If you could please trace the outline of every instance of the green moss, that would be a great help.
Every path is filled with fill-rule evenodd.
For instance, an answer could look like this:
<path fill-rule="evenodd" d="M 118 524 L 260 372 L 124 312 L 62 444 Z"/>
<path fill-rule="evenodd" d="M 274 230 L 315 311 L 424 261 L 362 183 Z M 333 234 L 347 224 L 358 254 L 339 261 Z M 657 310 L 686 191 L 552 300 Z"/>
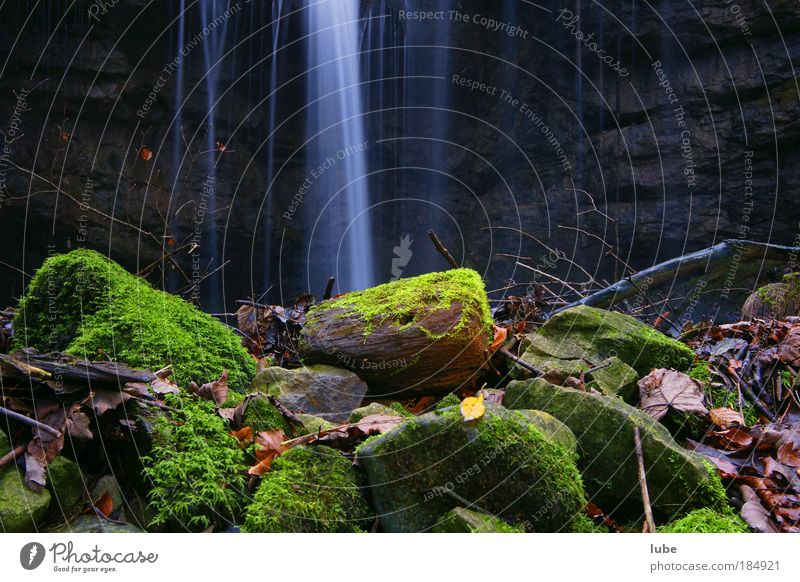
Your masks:
<path fill-rule="evenodd" d="M 302 427 L 295 430 L 293 434 L 298 437 L 310 434 L 315 434 L 321 431 L 327 430 L 336 427 L 333 423 L 319 417 L 308 414 L 298 414 L 297 416 L 302 423 Z"/>
<path fill-rule="evenodd" d="M 380 325 L 390 319 L 401 329 L 414 326 L 433 338 L 455 335 L 468 330 L 472 321 L 480 322 L 488 337 L 491 333 L 492 320 L 483 282 L 479 274 L 471 269 L 453 269 L 448 271 L 432 273 L 388 283 L 361 291 L 353 292 L 338 298 L 323 302 L 311 309 L 309 318 L 316 312 L 337 308 L 344 308 L 343 316 L 348 316 L 354 310 L 366 324 L 364 333 L 367 337 L 375 325 Z M 459 304 L 462 311 L 458 324 L 444 334 L 431 331 L 425 327 L 425 317 L 430 316 L 431 310 L 449 310 L 455 304 Z"/>
<path fill-rule="evenodd" d="M 81 249 L 48 258 L 32 279 L 20 304 L 14 323 L 16 348 L 29 346 L 44 351 L 62 351 L 95 360 L 109 357 L 136 367 L 158 369 L 168 364 L 173 364 L 175 382 L 185 386 L 192 380 L 202 383 L 214 380 L 226 369 L 229 374 L 229 385 L 242 390 L 255 373 L 255 364 L 234 333 L 217 320 L 176 296 L 155 289 L 143 279 L 130 274 L 116 263 L 93 251 Z"/>
<path fill-rule="evenodd" d="M 153 449 L 150 455 L 143 458 L 145 479 L 150 481 L 152 488 L 148 495 L 150 507 L 155 513 L 150 526 L 169 524 L 178 529 L 201 530 L 213 525 L 225 526 L 235 521 L 244 494 L 246 465 L 237 441 L 229 435 L 225 422 L 216 414 L 212 403 L 195 397 L 167 395 L 167 404 L 176 409 L 167 416 L 161 416 L 154 423 Z"/>
<path fill-rule="evenodd" d="M 289 434 L 291 428 L 287 420 L 274 404 L 264 395 L 257 395 L 250 398 L 244 413 L 242 423 L 245 426 L 249 426 L 256 432 L 275 430 L 282 430 L 285 434 Z"/>
<path fill-rule="evenodd" d="M 47 465 L 47 486 L 53 495 L 52 511 L 62 518 L 78 512 L 82 507 L 82 503 L 85 493 L 84 477 L 79 466 L 74 462 L 60 456 Z"/>
<path fill-rule="evenodd" d="M 229 391 L 228 398 L 219 408 L 235 408 L 241 404 L 244 401 L 245 395 L 239 392 Z"/>
<path fill-rule="evenodd" d="M 405 418 L 414 416 L 413 414 L 405 410 L 399 402 L 393 402 L 388 406 L 377 402 L 373 402 L 368 405 L 358 408 L 353 411 L 348 419 L 348 423 L 355 423 L 368 416 L 378 414 L 393 416 L 401 416 Z"/>
<path fill-rule="evenodd" d="M 23 482 L 24 476 L 15 465 L 0 468 L 0 531 L 8 533 L 20 533 L 37 531 L 51 502 L 51 494 L 46 488 L 37 493 L 25 486 Z"/>
<path fill-rule="evenodd" d="M 740 517 L 736 515 L 729 509 L 723 512 L 719 512 L 709 508 L 703 508 L 691 512 L 679 519 L 673 521 L 665 526 L 657 528 L 658 533 L 750 533 L 749 528 Z"/>
<path fill-rule="evenodd" d="M 371 516 L 367 505 L 357 485 L 352 463 L 334 449 L 322 446 L 309 447 L 296 446 L 274 461 L 270 472 L 266 474 L 255 494 L 253 502 L 247 509 L 243 530 L 250 532 L 291 533 L 312 533 L 361 532 Z"/>
<path fill-rule="evenodd" d="M 441 411 L 453 407 L 460 407 L 461 401 L 454 393 L 448 394 L 438 402 L 434 405 L 434 411 Z"/>
<path fill-rule="evenodd" d="M 585 514 L 578 514 L 572 521 L 570 533 L 610 533 L 607 527 L 595 524 L 589 516 Z"/>
<path fill-rule="evenodd" d="M 698 360 L 687 373 L 690 377 L 702 383 L 705 387 L 711 382 L 711 373 L 708 360 Z"/>
<path fill-rule="evenodd" d="M 443 515 L 431 530 L 432 533 L 524 533 L 523 527 L 519 525 L 512 525 L 497 517 L 461 507 L 457 507 Z"/>

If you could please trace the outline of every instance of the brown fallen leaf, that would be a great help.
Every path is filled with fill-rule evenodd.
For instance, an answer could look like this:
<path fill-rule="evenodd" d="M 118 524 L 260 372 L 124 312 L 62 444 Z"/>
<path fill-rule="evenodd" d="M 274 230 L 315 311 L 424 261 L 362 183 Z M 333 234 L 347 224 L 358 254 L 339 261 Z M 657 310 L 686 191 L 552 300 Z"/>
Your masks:
<path fill-rule="evenodd" d="M 90 392 L 85 402 L 91 404 L 98 416 L 103 414 L 109 410 L 115 409 L 130 399 L 131 395 L 122 391 L 108 390 L 97 390 Z"/>
<path fill-rule="evenodd" d="M 724 429 L 732 428 L 738 426 L 745 426 L 745 420 L 739 412 L 729 408 L 714 408 L 709 411 L 709 416 L 712 423 L 721 428 Z"/>
<path fill-rule="evenodd" d="M 704 404 L 704 396 L 702 384 L 683 373 L 663 368 L 654 370 L 638 382 L 642 409 L 657 421 L 662 418 L 671 410 L 692 414 L 707 415 L 708 411 Z"/>
<path fill-rule="evenodd" d="M 204 384 L 198 388 L 197 383 L 191 382 L 189 392 L 193 393 L 203 398 L 213 401 L 216 405 L 220 405 L 227 401 L 229 389 L 227 384 L 228 376 L 227 370 L 224 370 L 218 380 Z"/>
<path fill-rule="evenodd" d="M 114 508 L 114 504 L 112 496 L 106 491 L 94 504 L 95 508 L 106 517 L 109 517 L 112 512 Z"/>
<path fill-rule="evenodd" d="M 26 469 L 24 481 L 25 485 L 30 489 L 37 492 L 41 491 L 45 486 L 47 482 L 46 468 L 45 464 L 34 456 L 26 452 L 25 457 L 25 467 Z"/>
<path fill-rule="evenodd" d="M 794 327 L 785 337 L 778 347 L 778 358 L 785 363 L 794 366 L 800 365 L 800 327 Z"/>
<path fill-rule="evenodd" d="M 795 448 L 793 441 L 787 440 L 777 449 L 777 458 L 781 463 L 790 467 L 800 468 L 800 448 Z"/>
<path fill-rule="evenodd" d="M 490 352 L 494 352 L 498 349 L 504 344 L 506 340 L 508 335 L 508 331 L 506 327 L 501 327 L 493 324 L 493 329 L 494 337 L 493 342 L 490 348 Z"/>
<path fill-rule="evenodd" d="M 249 426 L 245 426 L 239 430 L 229 433 L 235 438 L 242 444 L 247 444 L 253 441 L 254 435 L 253 429 Z"/>
<path fill-rule="evenodd" d="M 318 442 L 327 444 L 334 447 L 340 446 L 347 447 L 370 436 L 387 432 L 404 421 L 404 417 L 378 414 L 363 417 L 359 422 L 342 425 L 286 441 L 282 444 L 289 446 L 305 445 Z"/>
<path fill-rule="evenodd" d="M 155 395 L 176 394 L 180 392 L 176 383 L 166 377 L 157 377 L 150 383 L 150 388 Z"/>
<path fill-rule="evenodd" d="M 751 528 L 762 533 L 778 533 L 778 529 L 771 519 L 768 511 L 763 505 L 753 489 L 746 485 L 740 485 L 740 491 L 745 502 L 741 510 L 741 515 L 743 519 Z"/>
<path fill-rule="evenodd" d="M 255 441 L 256 445 L 255 454 L 258 463 L 248 470 L 249 475 L 262 476 L 270 470 L 272 461 L 290 448 L 284 444 L 285 435 L 282 430 L 277 430 L 265 431 L 259 432 L 256 436 Z"/>
<path fill-rule="evenodd" d="M 732 428 L 724 431 L 711 431 L 710 436 L 717 438 L 724 447 L 729 450 L 742 450 L 751 446 L 754 441 L 753 437 L 746 431 L 736 428 Z"/>

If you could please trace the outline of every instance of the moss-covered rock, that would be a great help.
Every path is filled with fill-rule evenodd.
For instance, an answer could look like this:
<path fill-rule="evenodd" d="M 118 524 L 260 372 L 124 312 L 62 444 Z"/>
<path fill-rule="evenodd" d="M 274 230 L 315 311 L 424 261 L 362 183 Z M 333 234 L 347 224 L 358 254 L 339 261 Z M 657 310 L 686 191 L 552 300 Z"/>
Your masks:
<path fill-rule="evenodd" d="M 348 423 L 355 423 L 368 416 L 379 414 L 381 415 L 410 417 L 414 415 L 404 410 L 399 403 L 393 403 L 392 407 L 377 402 L 373 402 L 368 405 L 354 410 L 348 419 Z"/>
<path fill-rule="evenodd" d="M 36 532 L 41 524 L 51 502 L 51 493 L 45 488 L 40 492 L 35 492 L 26 487 L 23 482 L 24 475 L 14 464 L 0 469 L 0 530 L 10 533 Z"/>
<path fill-rule="evenodd" d="M 258 374 L 253 381 L 250 391 L 265 392 L 275 397 L 289 409 L 315 415 L 332 422 L 345 422 L 352 412 L 359 407 L 367 391 L 367 385 L 354 372 L 328 365 L 312 365 L 293 370 L 277 367 L 269 367 Z"/>
<path fill-rule="evenodd" d="M 63 351 L 91 359 L 112 358 L 135 367 L 158 369 L 168 364 L 173 364 L 175 381 L 180 385 L 187 385 L 191 379 L 201 384 L 218 378 L 223 370 L 228 370 L 230 387 L 244 389 L 255 372 L 255 364 L 235 334 L 220 322 L 176 296 L 155 289 L 143 279 L 129 273 L 116 263 L 91 250 L 82 249 L 48 258 L 34 275 L 20 304 L 14 323 L 16 348 L 28 346 L 44 351 Z"/>
<path fill-rule="evenodd" d="M 47 465 L 47 487 L 51 492 L 53 498 L 51 512 L 57 514 L 60 518 L 69 517 L 81 510 L 86 490 L 86 486 L 84 482 L 84 476 L 79 466 L 75 462 L 60 456 Z"/>
<path fill-rule="evenodd" d="M 250 396 L 242 418 L 242 426 L 249 426 L 256 432 L 275 430 L 281 430 L 286 434 L 290 434 L 290 427 L 288 422 L 284 416 L 272 402 L 267 397 L 262 394 Z"/>
<path fill-rule="evenodd" d="M 708 508 L 702 508 L 694 511 L 664 526 L 657 528 L 658 533 L 750 533 L 750 529 L 744 521 L 730 510 L 721 512 Z"/>
<path fill-rule="evenodd" d="M 454 393 L 450 393 L 436 403 L 432 410 L 439 411 L 454 407 L 460 407 L 461 400 Z"/>
<path fill-rule="evenodd" d="M 550 414 L 540 410 L 520 410 L 518 411 L 546 437 L 553 442 L 559 444 L 569 451 L 577 453 L 577 439 L 570 429 L 563 423 Z"/>
<path fill-rule="evenodd" d="M 584 306 L 579 306 L 557 313 L 538 330 L 526 337 L 526 349 L 521 358 L 538 369 L 579 372 L 596 365 L 613 356 L 634 369 L 639 376 L 644 376 L 654 368 L 673 368 L 686 371 L 693 361 L 694 353 L 690 348 L 625 314 Z M 512 370 L 514 378 L 527 378 L 532 374 L 517 364 Z"/>
<path fill-rule="evenodd" d="M 571 519 L 583 509 L 585 502 L 581 479 L 574 462 L 574 454 L 550 441 L 521 414 L 489 404 L 483 417 L 475 421 L 464 422 L 457 407 L 426 414 L 409 420 L 388 432 L 368 440 L 357 449 L 357 461 L 367 474 L 371 497 L 384 529 L 391 532 L 413 532 L 430 530 L 441 515 L 460 505 L 470 504 L 487 510 L 510 523 L 524 523 L 527 530 L 540 531 L 568 530 Z"/>
<path fill-rule="evenodd" d="M 641 433 L 650 496 L 653 507 L 667 514 L 674 514 L 693 509 L 708 506 L 721 509 L 727 506 L 727 499 L 718 476 L 700 456 L 679 446 L 666 429 L 643 412 L 628 405 L 617 398 L 555 386 L 541 379 L 514 381 L 508 385 L 504 402 L 507 407 L 514 409 L 541 409 L 555 416 L 570 428 L 578 440 L 579 461 L 584 483 L 591 500 L 607 511 L 612 511 L 620 505 L 634 507 L 641 506 L 637 461 L 634 452 L 633 428 L 638 426 Z"/>
<path fill-rule="evenodd" d="M 518 525 L 512 525 L 494 516 L 461 507 L 456 507 L 439 518 L 436 525 L 430 530 L 435 533 L 524 533 L 524 529 Z"/>
<path fill-rule="evenodd" d="M 264 477 L 247 509 L 243 529 L 249 532 L 284 533 L 321 533 L 358 532 L 369 526 L 371 516 L 368 506 L 359 489 L 352 463 L 336 450 L 322 446 L 296 446 L 274 461 L 270 471 Z"/>
<path fill-rule="evenodd" d="M 784 276 L 782 281 L 762 286 L 749 296 L 742 307 L 742 319 L 782 319 L 788 316 L 800 314 L 800 273 L 791 273 Z"/>
<path fill-rule="evenodd" d="M 298 437 L 310 434 L 315 434 L 321 431 L 327 430 L 335 427 L 336 425 L 321 418 L 313 415 L 301 413 L 296 415 L 302 424 L 302 427 L 296 428 L 293 434 Z"/>
<path fill-rule="evenodd" d="M 591 373 L 591 379 L 588 385 L 609 396 L 617 396 L 632 404 L 638 401 L 638 381 L 639 377 L 636 371 L 630 366 L 621 361 L 618 357 L 614 356 L 605 360 L 599 364 L 600 367 Z"/>

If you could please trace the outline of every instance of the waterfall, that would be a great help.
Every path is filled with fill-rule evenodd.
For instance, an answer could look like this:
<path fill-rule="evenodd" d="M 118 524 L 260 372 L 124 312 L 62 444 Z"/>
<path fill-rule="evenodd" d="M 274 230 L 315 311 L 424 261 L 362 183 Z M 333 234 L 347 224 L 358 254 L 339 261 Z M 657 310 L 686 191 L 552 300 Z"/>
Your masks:
<path fill-rule="evenodd" d="M 317 238 L 324 257 L 319 263 L 331 270 L 328 274 L 314 273 L 315 277 L 322 278 L 334 273 L 341 291 L 367 288 L 375 284 L 372 231 L 370 218 L 367 176 L 367 146 L 359 58 L 359 0 L 329 0 L 309 5 L 305 11 L 307 50 L 307 133 L 310 140 L 306 160 L 307 180 L 312 181 L 315 194 L 326 198 L 325 202 L 318 205 L 307 201 L 303 209 L 309 230 L 314 237 L 309 255 L 317 248 Z"/>
<path fill-rule="evenodd" d="M 219 153 L 223 148 L 217 129 L 215 118 L 221 117 L 214 109 L 220 90 L 220 80 L 223 64 L 219 62 L 224 52 L 227 27 L 224 16 L 229 4 L 228 0 L 203 0 L 199 5 L 201 24 L 204 31 L 210 31 L 202 42 L 205 70 L 207 127 L 204 151 L 202 157 L 205 167 L 205 176 L 201 186 L 199 205 L 204 209 L 204 238 L 200 248 L 204 250 L 204 267 L 208 266 L 209 271 L 217 267 L 220 262 L 221 251 L 219 247 L 217 229 L 217 164 Z M 210 296 L 212 303 L 222 300 L 218 297 L 219 277 L 209 277 L 206 297 Z"/>

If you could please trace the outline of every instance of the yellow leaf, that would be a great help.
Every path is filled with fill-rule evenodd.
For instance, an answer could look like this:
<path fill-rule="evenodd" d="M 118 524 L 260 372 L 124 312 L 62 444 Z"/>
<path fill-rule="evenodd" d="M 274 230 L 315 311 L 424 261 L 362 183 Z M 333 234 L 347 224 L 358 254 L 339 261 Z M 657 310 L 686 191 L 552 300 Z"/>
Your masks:
<path fill-rule="evenodd" d="M 485 412 L 485 407 L 483 403 L 484 398 L 482 392 L 476 397 L 469 397 L 464 399 L 461 403 L 460 409 L 463 418 L 466 421 L 476 420 L 482 417 Z"/>

